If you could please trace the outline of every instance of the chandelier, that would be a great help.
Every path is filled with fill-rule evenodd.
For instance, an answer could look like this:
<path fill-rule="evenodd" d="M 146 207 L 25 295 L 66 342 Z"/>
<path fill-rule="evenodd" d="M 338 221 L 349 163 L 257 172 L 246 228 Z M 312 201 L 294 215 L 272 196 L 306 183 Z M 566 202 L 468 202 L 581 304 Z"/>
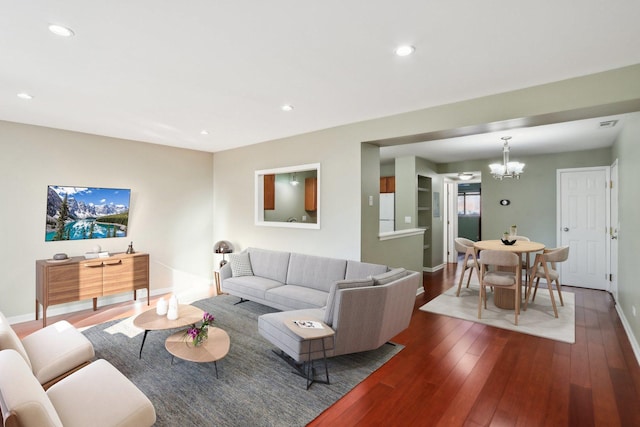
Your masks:
<path fill-rule="evenodd" d="M 504 142 L 503 149 L 503 164 L 494 163 L 489 165 L 492 174 L 495 179 L 501 180 L 505 178 L 512 178 L 519 179 L 525 165 L 524 163 L 516 162 L 509 162 L 509 153 L 510 149 L 508 143 L 511 138 L 509 135 L 501 138 Z"/>

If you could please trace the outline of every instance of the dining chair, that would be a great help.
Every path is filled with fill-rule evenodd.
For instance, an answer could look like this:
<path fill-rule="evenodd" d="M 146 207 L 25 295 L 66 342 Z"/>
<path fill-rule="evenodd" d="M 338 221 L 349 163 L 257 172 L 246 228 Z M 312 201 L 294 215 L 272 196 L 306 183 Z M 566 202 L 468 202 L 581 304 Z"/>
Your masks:
<path fill-rule="evenodd" d="M 454 239 L 454 244 L 455 248 L 458 253 L 464 253 L 464 256 L 462 264 L 462 272 L 461 270 L 456 296 L 459 297 L 464 276 L 467 270 L 470 270 L 466 286 L 468 289 L 473 271 L 475 269 L 478 276 L 478 281 L 480 281 L 480 271 L 477 259 L 477 251 L 472 240 L 459 237 Z"/>
<path fill-rule="evenodd" d="M 523 253 L 521 256 L 521 268 L 525 275 L 525 279 L 523 283 L 525 290 L 529 279 L 528 274 L 530 266 L 530 257 L 529 253 Z M 523 241 L 527 241 L 527 242 L 531 241 L 529 237 L 519 235 L 510 236 L 510 240 Z"/>
<path fill-rule="evenodd" d="M 516 254 L 508 251 L 492 250 L 483 250 L 480 254 L 479 262 L 480 266 L 480 291 L 478 305 L 478 318 L 481 319 L 482 306 L 483 302 L 486 310 L 486 302 L 487 298 L 486 291 L 487 286 L 504 289 L 514 289 L 515 317 L 515 325 L 518 325 L 518 319 L 520 308 L 521 280 L 521 258 Z M 488 270 L 487 266 L 503 267 L 500 269 Z"/>
<path fill-rule="evenodd" d="M 553 292 L 553 281 L 555 281 L 561 305 L 564 306 L 561 290 L 561 284 L 559 278 L 559 272 L 557 271 L 556 264 L 567 260 L 569 253 L 569 245 L 557 248 L 549 248 L 544 250 L 542 254 L 537 254 L 533 266 L 530 271 L 531 278 L 528 287 L 525 304 L 525 311 L 528 304 L 530 294 L 534 279 L 535 277 L 535 287 L 531 301 L 534 302 L 540 279 L 545 277 L 556 319 L 558 314 Z"/>

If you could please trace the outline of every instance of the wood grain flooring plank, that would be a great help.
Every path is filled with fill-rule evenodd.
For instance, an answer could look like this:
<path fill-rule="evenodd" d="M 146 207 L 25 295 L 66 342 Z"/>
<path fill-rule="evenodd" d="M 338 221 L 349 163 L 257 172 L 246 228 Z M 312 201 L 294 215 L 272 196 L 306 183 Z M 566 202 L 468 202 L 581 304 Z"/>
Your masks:
<path fill-rule="evenodd" d="M 443 412 L 436 425 L 441 427 L 458 426 L 465 425 L 468 415 L 489 378 L 506 345 L 507 340 L 498 340 L 488 341 L 492 335 L 493 328 L 485 328 L 482 335 L 478 340 L 486 341 L 488 342 L 481 354 L 469 353 L 475 356 L 479 356 L 479 359 L 473 370 L 468 375 L 464 382 L 455 393 L 452 393 L 447 409 Z"/>
<path fill-rule="evenodd" d="M 576 325 L 575 336 L 576 334 L 576 341 L 571 348 L 571 365 L 570 363 L 571 375 L 570 380 L 572 384 L 578 385 L 582 387 L 590 389 L 591 385 L 589 373 L 589 366 L 587 346 L 587 333 L 585 327 Z"/>
<path fill-rule="evenodd" d="M 589 427 L 594 427 L 595 425 L 593 415 L 593 402 L 590 388 L 583 387 L 579 385 L 572 384 L 570 388 L 569 415 L 568 425 L 572 426 Z"/>
<path fill-rule="evenodd" d="M 548 398 L 546 404 L 544 425 L 548 427 L 564 426 L 568 425 L 569 415 L 570 389 L 571 391 L 570 380 L 570 355 L 554 352 L 550 369 L 552 377 L 552 382 L 550 386 Z"/>
<path fill-rule="evenodd" d="M 621 425 L 626 426 L 640 426 L 640 396 L 637 389 L 634 384 L 633 380 L 625 369 L 610 368 L 609 373 L 613 387 L 617 409 Z"/>
<path fill-rule="evenodd" d="M 620 426 L 620 420 L 617 411 L 617 407 L 615 397 L 607 363 L 604 347 L 591 341 L 588 345 L 590 374 L 592 386 L 593 411 L 594 421 L 595 425 L 606 425 L 612 427 Z"/>

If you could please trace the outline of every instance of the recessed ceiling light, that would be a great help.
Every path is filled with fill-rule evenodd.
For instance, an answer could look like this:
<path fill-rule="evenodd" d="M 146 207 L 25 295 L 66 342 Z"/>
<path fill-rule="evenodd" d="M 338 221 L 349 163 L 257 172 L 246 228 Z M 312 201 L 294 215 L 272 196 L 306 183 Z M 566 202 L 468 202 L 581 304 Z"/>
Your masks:
<path fill-rule="evenodd" d="M 55 24 L 51 24 L 48 28 L 54 34 L 63 37 L 70 37 L 74 35 L 75 33 L 70 29 L 66 27 L 59 25 Z"/>
<path fill-rule="evenodd" d="M 410 55 L 415 52 L 415 47 L 410 45 L 405 45 L 397 47 L 395 51 L 396 55 L 401 56 L 401 57 Z"/>
<path fill-rule="evenodd" d="M 294 106 L 290 104 L 286 104 L 281 107 L 282 111 L 288 112 L 293 110 L 294 108 Z"/>
<path fill-rule="evenodd" d="M 29 100 L 33 99 L 33 96 L 27 93 L 23 93 L 25 92 L 21 93 L 16 94 L 18 95 L 16 96 L 20 98 L 20 99 Z"/>
<path fill-rule="evenodd" d="M 201 130 L 200 134 L 203 135 L 207 135 L 210 133 L 206 130 Z"/>

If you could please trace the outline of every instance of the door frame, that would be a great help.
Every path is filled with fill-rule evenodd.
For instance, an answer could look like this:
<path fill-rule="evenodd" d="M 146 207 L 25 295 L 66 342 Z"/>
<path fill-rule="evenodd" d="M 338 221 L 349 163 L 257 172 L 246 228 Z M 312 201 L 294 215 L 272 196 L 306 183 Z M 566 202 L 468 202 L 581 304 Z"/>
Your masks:
<path fill-rule="evenodd" d="M 456 181 L 445 176 L 444 181 L 444 214 L 443 216 L 445 220 L 443 236 L 443 260 L 447 263 L 457 263 L 457 253 L 455 250 L 454 240 L 457 236 L 458 229 L 457 212 L 457 183 Z"/>
<path fill-rule="evenodd" d="M 618 161 L 617 157 L 611 165 L 610 174 L 610 183 L 609 187 L 610 191 L 610 213 L 611 211 L 609 232 L 610 254 L 609 258 L 610 274 L 609 278 L 610 291 L 616 304 L 618 300 L 618 238 L 619 231 L 618 200 L 618 190 L 619 186 L 618 171 Z"/>
<path fill-rule="evenodd" d="M 556 170 L 556 248 L 562 245 L 562 204 L 561 173 L 578 172 L 604 171 L 606 184 L 605 189 L 605 236 L 609 235 L 608 230 L 611 230 L 611 221 L 610 217 L 611 197 L 610 187 L 611 179 L 611 166 L 599 166 L 595 167 L 569 168 Z M 611 283 L 607 278 L 611 275 L 611 254 L 610 249 L 611 239 L 605 237 L 605 278 L 603 278 L 604 285 L 604 289 L 610 293 Z M 563 269 L 567 268 L 566 263 L 559 263 L 560 282 L 562 283 Z"/>

